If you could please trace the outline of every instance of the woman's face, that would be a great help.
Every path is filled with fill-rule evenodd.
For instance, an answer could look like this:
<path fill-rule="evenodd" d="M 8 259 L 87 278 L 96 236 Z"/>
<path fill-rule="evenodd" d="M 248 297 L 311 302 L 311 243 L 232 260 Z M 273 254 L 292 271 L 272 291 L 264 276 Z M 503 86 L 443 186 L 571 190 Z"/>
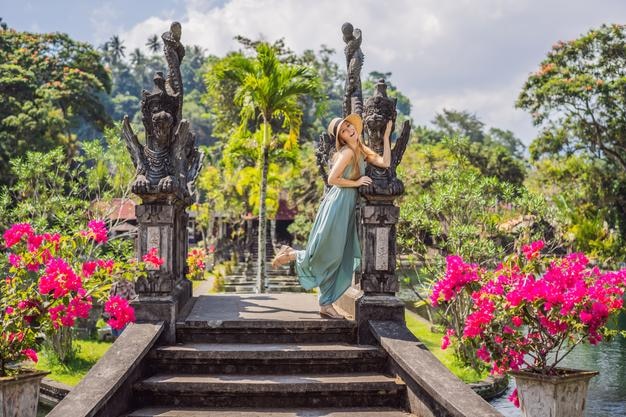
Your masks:
<path fill-rule="evenodd" d="M 354 146 L 358 142 L 358 137 L 356 129 L 350 122 L 345 121 L 341 124 L 339 132 L 339 137 L 343 143 Z"/>

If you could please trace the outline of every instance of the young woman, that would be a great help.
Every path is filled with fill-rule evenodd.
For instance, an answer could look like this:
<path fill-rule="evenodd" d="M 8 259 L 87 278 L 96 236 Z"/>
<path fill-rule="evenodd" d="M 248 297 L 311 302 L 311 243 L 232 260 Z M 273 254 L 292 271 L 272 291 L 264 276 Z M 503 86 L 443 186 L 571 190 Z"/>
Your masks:
<path fill-rule="evenodd" d="M 392 123 L 388 122 L 384 135 L 384 151 L 382 157 L 361 143 L 362 121 L 359 115 L 352 114 L 343 119 L 337 117 L 330 122 L 327 132 L 336 138 L 336 151 L 328 178 L 328 183 L 333 186 L 325 195 L 316 216 L 305 250 L 295 250 L 288 246 L 282 246 L 271 264 L 275 267 L 295 260 L 296 269 L 300 283 L 306 289 L 320 287 L 320 313 L 322 317 L 333 318 L 344 318 L 331 306 L 347 289 L 351 285 L 352 275 L 359 265 L 361 254 L 356 228 L 355 209 L 358 193 L 358 187 L 371 184 L 372 179 L 364 175 L 366 162 L 383 168 L 389 167 L 391 155 L 389 139 Z"/>

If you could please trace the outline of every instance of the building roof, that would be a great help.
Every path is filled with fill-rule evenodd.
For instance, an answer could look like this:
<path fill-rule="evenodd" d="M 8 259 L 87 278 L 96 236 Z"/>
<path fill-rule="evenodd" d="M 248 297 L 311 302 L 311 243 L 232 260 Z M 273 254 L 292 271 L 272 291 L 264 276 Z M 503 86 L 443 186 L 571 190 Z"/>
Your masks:
<path fill-rule="evenodd" d="M 114 198 L 109 201 L 96 200 L 91 203 L 90 211 L 98 218 L 105 218 L 112 221 L 120 220 L 125 221 L 136 220 L 135 213 L 136 202 L 128 198 Z"/>

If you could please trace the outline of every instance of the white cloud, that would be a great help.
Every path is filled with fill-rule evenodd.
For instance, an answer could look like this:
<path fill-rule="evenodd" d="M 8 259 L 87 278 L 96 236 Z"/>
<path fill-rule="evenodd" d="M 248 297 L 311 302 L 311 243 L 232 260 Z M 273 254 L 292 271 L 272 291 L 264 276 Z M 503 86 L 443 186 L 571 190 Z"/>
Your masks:
<path fill-rule="evenodd" d="M 541 0 L 389 0 L 385 2 L 374 0 L 215 0 L 209 1 L 185 0 L 182 20 L 184 44 L 201 44 L 209 53 L 221 55 L 238 47 L 233 36 L 241 35 L 255 39 L 261 37 L 271 41 L 284 37 L 288 46 L 298 52 L 308 49 L 318 49 L 322 43 L 335 49 L 337 61 L 344 65 L 340 27 L 347 20 L 363 30 L 364 75 L 373 70 L 393 73 L 392 82 L 408 95 L 414 106 L 413 115 L 417 123 L 426 123 L 444 107 L 473 111 L 489 125 L 513 130 L 526 141 L 532 139 L 534 131 L 527 116 L 514 108 L 514 101 L 526 76 L 535 69 L 556 40 L 573 38 L 602 23 L 626 21 L 626 3 L 618 0 L 597 0 L 592 8 L 583 0 L 555 0 L 548 2 Z M 152 16 L 120 34 L 129 51 L 136 47 L 144 48 L 147 37 L 165 32 L 171 23 L 167 18 Z"/>

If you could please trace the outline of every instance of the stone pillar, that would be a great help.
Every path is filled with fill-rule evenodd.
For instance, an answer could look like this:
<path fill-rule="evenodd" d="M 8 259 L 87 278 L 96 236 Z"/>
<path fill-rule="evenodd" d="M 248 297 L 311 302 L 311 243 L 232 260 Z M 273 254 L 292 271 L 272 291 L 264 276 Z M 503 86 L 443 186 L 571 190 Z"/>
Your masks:
<path fill-rule="evenodd" d="M 185 278 L 186 259 L 188 240 L 187 222 L 188 216 L 183 205 L 153 203 L 137 205 L 135 210 L 139 226 L 139 231 L 136 243 L 136 252 L 139 261 L 151 248 L 156 248 L 158 256 L 165 261 L 160 267 L 148 268 L 148 277 L 137 280 L 136 285 L 137 300 L 133 303 L 137 321 L 153 322 L 158 321 L 163 321 L 171 324 L 167 330 L 166 339 L 171 342 L 175 342 L 175 331 L 174 324 L 182 308 L 192 295 L 191 282 Z"/>
<path fill-rule="evenodd" d="M 404 305 L 395 295 L 399 288 L 398 280 L 396 276 L 396 227 L 399 217 L 399 208 L 393 204 L 393 200 L 366 200 L 360 211 L 359 222 L 362 257 L 361 271 L 355 276 L 355 283 L 363 294 L 356 300 L 355 313 L 355 318 L 358 324 L 358 344 L 373 344 L 375 341 L 367 323 L 371 320 L 388 320 L 404 322 Z"/>

